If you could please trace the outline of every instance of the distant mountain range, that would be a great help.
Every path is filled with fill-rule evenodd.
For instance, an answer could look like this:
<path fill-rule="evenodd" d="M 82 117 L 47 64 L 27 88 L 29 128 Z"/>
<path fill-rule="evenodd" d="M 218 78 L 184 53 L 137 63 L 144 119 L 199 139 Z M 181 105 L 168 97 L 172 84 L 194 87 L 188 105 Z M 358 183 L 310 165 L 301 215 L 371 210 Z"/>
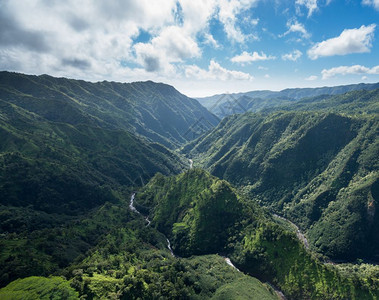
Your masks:
<path fill-rule="evenodd" d="M 280 91 L 274 91 L 264 90 L 241 93 L 221 94 L 208 97 L 198 98 L 196 99 L 211 112 L 222 118 L 228 115 L 236 113 L 243 113 L 248 111 L 253 112 L 257 112 L 268 109 L 278 108 L 284 105 L 291 105 L 301 99 L 306 98 L 316 98 L 318 97 L 322 99 L 329 98 L 329 96 L 344 94 L 353 91 L 359 91 L 364 90 L 369 91 L 374 90 L 379 88 L 379 83 L 369 84 L 359 83 L 361 84 L 356 84 L 331 87 L 309 88 L 301 88 L 287 89 Z"/>
<path fill-rule="evenodd" d="M 94 83 L 63 78 L 57 78 L 46 75 L 35 76 L 6 72 L 0 72 L 0 99 L 16 105 L 49 121 L 66 123 L 72 125 L 85 124 L 106 129 L 122 129 L 160 143 L 170 148 L 174 148 L 193 138 L 194 132 L 200 125 L 202 130 L 208 130 L 219 123 L 218 118 L 211 114 L 195 100 L 187 97 L 180 93 L 173 87 L 165 84 L 150 82 L 152 81 L 130 83 L 102 82 Z"/>

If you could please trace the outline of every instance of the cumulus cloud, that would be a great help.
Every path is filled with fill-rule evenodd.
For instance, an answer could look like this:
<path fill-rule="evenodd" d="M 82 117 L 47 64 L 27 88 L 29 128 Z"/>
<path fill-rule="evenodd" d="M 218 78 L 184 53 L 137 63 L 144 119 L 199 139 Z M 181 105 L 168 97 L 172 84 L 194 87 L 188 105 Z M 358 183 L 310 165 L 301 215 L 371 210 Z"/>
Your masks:
<path fill-rule="evenodd" d="M 298 59 L 302 56 L 302 52 L 301 51 L 296 49 L 292 52 L 287 54 L 282 55 L 282 59 L 284 60 L 288 60 L 295 61 Z"/>
<path fill-rule="evenodd" d="M 288 30 L 282 35 L 279 36 L 282 37 L 283 37 L 291 33 L 300 33 L 302 37 L 307 39 L 310 38 L 310 35 L 305 28 L 303 24 L 299 23 L 297 20 L 287 21 L 287 26 Z"/>
<path fill-rule="evenodd" d="M 90 61 L 86 59 L 74 58 L 65 58 L 63 59 L 62 60 L 62 65 L 70 66 L 76 68 L 82 69 L 86 69 L 90 67 L 91 66 L 91 62 Z"/>
<path fill-rule="evenodd" d="M 231 59 L 232 62 L 239 63 L 249 63 L 257 61 L 271 60 L 276 58 L 273 56 L 267 56 L 265 53 L 261 52 L 261 54 L 255 51 L 253 53 L 249 53 L 245 51 L 241 54 L 236 56 Z"/>
<path fill-rule="evenodd" d="M 51 2 L 43 0 L 27 1 L 28 2 L 4 0 L 1 3 L 1 11 L 0 22 L 6 22 L 0 25 L 0 56 L 1 68 L 16 71 L 20 71 L 28 73 L 43 72 L 58 76 L 67 76 L 92 80 L 100 78 L 114 79 L 114 74 L 119 74 L 120 61 L 133 61 L 134 55 L 132 49 L 133 39 L 141 30 L 160 32 L 166 25 L 175 22 L 173 13 L 176 1 L 172 0 L 150 1 L 146 0 L 136 1 L 76 1 L 72 0 Z M 80 54 L 79 58 L 76 54 Z"/>
<path fill-rule="evenodd" d="M 360 65 L 356 65 L 352 66 L 342 66 L 336 67 L 329 69 L 323 69 L 321 73 L 322 75 L 322 79 L 328 79 L 337 75 L 359 74 L 369 74 L 378 75 L 379 73 L 379 65 L 374 67 L 370 68 Z"/>
<path fill-rule="evenodd" d="M 305 6 L 308 10 L 308 17 L 312 16 L 313 12 L 317 11 L 318 9 L 318 7 L 317 0 L 296 0 L 295 4 L 297 5 L 298 11 L 300 6 Z"/>
<path fill-rule="evenodd" d="M 204 34 L 205 42 L 206 44 L 210 45 L 214 48 L 217 49 L 221 47 L 218 42 L 217 42 L 211 34 L 207 33 Z"/>
<path fill-rule="evenodd" d="M 313 81 L 318 79 L 318 76 L 314 75 L 312 75 L 306 78 L 304 79 L 308 81 Z"/>
<path fill-rule="evenodd" d="M 308 56 L 313 60 L 323 56 L 344 55 L 354 53 L 361 53 L 370 52 L 370 48 L 372 47 L 372 42 L 376 25 L 372 24 L 368 26 L 363 25 L 359 28 L 351 29 L 346 29 L 337 37 L 326 40 L 316 44 L 308 50 Z"/>
<path fill-rule="evenodd" d="M 44 36 L 44 33 L 29 29 L 25 28 L 16 20 L 8 15 L 7 9 L 2 8 L 0 11 L 0 47 L 16 47 L 18 46 L 28 50 L 39 52 L 47 52 L 50 48 Z"/>
<path fill-rule="evenodd" d="M 253 80 L 254 77 L 247 73 L 242 72 L 233 70 L 229 70 L 223 67 L 218 63 L 213 60 L 211 60 L 207 70 L 200 68 L 196 65 L 186 66 L 185 73 L 186 77 L 190 78 L 194 78 L 202 80 L 220 80 L 224 81 L 229 80 Z"/>
<path fill-rule="evenodd" d="M 375 8 L 375 9 L 379 11 L 379 0 L 363 0 L 362 3 L 364 5 L 371 6 Z"/>
<path fill-rule="evenodd" d="M 230 40 L 242 43 L 248 38 L 240 29 L 236 24 L 237 19 L 239 14 L 243 11 L 248 9 L 260 1 L 258 0 L 219 0 L 219 10 L 218 14 L 219 20 L 223 23 L 225 32 Z"/>
<path fill-rule="evenodd" d="M 166 71 L 170 69 L 169 64 L 175 62 L 181 62 L 186 59 L 199 56 L 201 52 L 196 41 L 183 28 L 176 26 L 171 26 L 164 29 L 159 36 L 153 38 L 150 43 L 137 43 L 134 47 L 137 57 L 137 61 L 142 65 L 144 65 L 147 71 L 158 71 L 163 67 Z"/>
<path fill-rule="evenodd" d="M 27 73 L 48 73 L 55 76 L 65 76 L 90 80 L 139 80 L 143 78 L 170 78 L 183 76 L 183 69 L 187 60 L 202 57 L 201 45 L 208 44 L 215 48 L 221 48 L 216 36 L 210 34 L 210 20 L 217 19 L 222 25 L 226 36 L 230 41 L 241 42 L 251 39 L 254 35 L 244 33 L 239 26 L 241 22 L 238 17 L 261 0 L 117 0 L 113 1 L 101 0 L 93 1 L 89 0 L 77 1 L 73 0 L 59 1 L 36 0 L 30 1 L 8 0 L 0 0 L 0 68 L 12 71 L 19 71 Z M 228 78 L 252 79 L 249 74 L 224 69 L 213 60 L 207 72 L 220 73 L 219 77 Z M 254 25 L 258 24 L 259 19 L 247 19 Z M 146 33 L 148 39 L 140 39 L 141 33 Z M 256 55 L 263 58 L 263 54 Z"/>

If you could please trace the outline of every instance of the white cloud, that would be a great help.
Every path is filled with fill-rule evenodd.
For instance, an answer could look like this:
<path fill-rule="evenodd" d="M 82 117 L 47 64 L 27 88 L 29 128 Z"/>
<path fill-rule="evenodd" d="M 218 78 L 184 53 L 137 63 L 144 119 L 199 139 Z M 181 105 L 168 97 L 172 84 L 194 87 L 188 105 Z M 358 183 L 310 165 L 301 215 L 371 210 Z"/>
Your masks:
<path fill-rule="evenodd" d="M 225 32 L 230 40 L 242 43 L 247 39 L 247 36 L 243 33 L 241 31 L 236 25 L 237 17 L 241 12 L 246 10 L 256 4 L 260 0 L 219 0 L 219 10 L 218 14 L 219 20 L 223 23 Z"/>
<path fill-rule="evenodd" d="M 308 81 L 313 81 L 318 79 L 318 76 L 312 75 L 306 78 L 304 79 Z"/>
<path fill-rule="evenodd" d="M 254 77 L 247 73 L 242 72 L 233 70 L 229 70 L 220 66 L 221 65 L 213 60 L 211 60 L 209 65 L 208 70 L 202 69 L 195 65 L 187 66 L 185 72 L 186 77 L 191 78 L 195 78 L 201 80 L 220 80 L 224 81 L 229 80 L 253 80 Z"/>
<path fill-rule="evenodd" d="M 266 74 L 265 73 L 264 78 L 268 78 L 267 79 L 272 77 L 268 74 Z"/>
<path fill-rule="evenodd" d="M 351 29 L 346 29 L 337 37 L 326 40 L 316 44 L 312 48 L 308 50 L 308 56 L 313 60 L 323 56 L 344 55 L 352 53 L 361 53 L 370 52 L 370 48 L 372 47 L 372 40 L 374 36 L 374 32 L 377 25 L 372 24 L 368 26 L 363 25 L 359 28 Z"/>
<path fill-rule="evenodd" d="M 377 10 L 379 11 L 379 0 L 363 0 L 362 3 L 364 5 L 372 6 Z"/>
<path fill-rule="evenodd" d="M 205 44 L 209 44 L 210 45 L 214 48 L 217 49 L 222 47 L 219 44 L 214 38 L 211 34 L 207 33 L 205 33 L 204 36 L 205 40 Z"/>
<path fill-rule="evenodd" d="M 282 59 L 284 60 L 288 60 L 295 61 L 298 59 L 302 56 L 302 52 L 301 51 L 296 49 L 292 52 L 287 54 L 282 55 Z"/>
<path fill-rule="evenodd" d="M 288 30 L 282 35 L 279 36 L 282 37 L 283 37 L 291 33 L 296 33 L 296 32 L 301 34 L 303 38 L 307 38 L 306 39 L 310 38 L 310 35 L 305 28 L 304 25 L 295 20 L 296 21 L 289 21 L 287 22 L 287 26 Z"/>
<path fill-rule="evenodd" d="M 261 70 L 268 70 L 268 68 L 267 67 L 259 66 L 258 65 L 258 69 Z"/>
<path fill-rule="evenodd" d="M 362 79 L 363 80 L 367 80 L 369 78 L 366 76 L 362 76 L 361 80 Z"/>
<path fill-rule="evenodd" d="M 162 30 L 161 34 L 153 39 L 150 43 L 139 43 L 133 46 L 137 56 L 137 62 L 144 66 L 146 70 L 151 72 L 160 71 L 168 73 L 174 70 L 171 63 L 180 62 L 186 59 L 199 56 L 201 52 L 196 42 L 183 28 L 176 26 L 169 26 Z"/>
<path fill-rule="evenodd" d="M 152 2 L 148 0 L 134 1 L 77 1 L 71 0 L 54 2 L 42 0 L 29 1 L 25 2 L 5 0 L 1 3 L 0 24 L 4 15 L 12 21 L 7 23 L 7 29 L 1 23 L 0 40 L 5 36 L 11 37 L 6 44 L 0 41 L 0 54 L 1 68 L 5 68 L 4 61 L 8 70 L 19 71 L 27 73 L 47 73 L 58 76 L 66 76 L 90 80 L 105 79 L 116 79 L 114 74 L 123 74 L 126 68 L 122 66 L 122 62 L 134 62 L 133 39 L 137 37 L 140 31 L 148 32 L 153 35 L 160 32 L 170 24 L 175 24 L 174 12 L 176 8 L 176 0 L 158 0 Z M 30 42 L 29 35 L 35 40 Z M 123 80 L 124 76 L 117 78 Z M 29 40 L 29 44 L 24 42 Z"/>
<path fill-rule="evenodd" d="M 250 23 L 254 26 L 258 25 L 259 21 L 259 18 L 255 18 L 257 19 L 252 19 L 251 18 Z"/>
<path fill-rule="evenodd" d="M 296 0 L 295 4 L 298 6 L 305 6 L 308 10 L 308 17 L 312 16 L 313 12 L 314 12 L 318 10 L 318 7 L 317 0 Z"/>
<path fill-rule="evenodd" d="M 352 66 L 342 66 L 336 67 L 329 69 L 323 69 L 321 73 L 322 73 L 322 79 L 328 79 L 337 75 L 359 74 L 369 74 L 378 75 L 379 73 L 379 65 L 374 67 L 370 68 L 360 65 L 356 65 Z"/>
<path fill-rule="evenodd" d="M 238 55 L 232 58 L 231 61 L 237 63 L 249 63 L 257 61 L 262 61 L 275 59 L 275 57 L 273 56 L 268 56 L 264 53 L 262 51 L 261 54 L 255 51 L 251 54 L 245 51 L 240 55 Z"/>
<path fill-rule="evenodd" d="M 178 0 L 182 11 L 183 23 L 183 27 L 186 32 L 196 33 L 204 29 L 212 16 L 216 13 L 217 6 L 218 4 L 216 0 Z"/>

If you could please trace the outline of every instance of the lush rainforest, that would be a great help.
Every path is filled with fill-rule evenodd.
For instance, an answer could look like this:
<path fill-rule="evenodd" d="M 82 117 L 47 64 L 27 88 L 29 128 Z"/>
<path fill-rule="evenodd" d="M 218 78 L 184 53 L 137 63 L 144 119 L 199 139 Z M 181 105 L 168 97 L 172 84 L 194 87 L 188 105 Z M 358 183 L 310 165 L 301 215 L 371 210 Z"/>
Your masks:
<path fill-rule="evenodd" d="M 93 83 L 69 79 L 0 72 L 0 299 L 284 299 L 379 299 L 379 216 L 378 209 L 379 189 L 378 90 L 375 85 L 359 85 L 319 89 L 287 90 L 276 92 L 263 91 L 236 99 L 246 110 L 223 114 L 202 107 L 195 99 L 186 97 L 170 86 L 149 81 L 127 84 L 112 82 Z"/>

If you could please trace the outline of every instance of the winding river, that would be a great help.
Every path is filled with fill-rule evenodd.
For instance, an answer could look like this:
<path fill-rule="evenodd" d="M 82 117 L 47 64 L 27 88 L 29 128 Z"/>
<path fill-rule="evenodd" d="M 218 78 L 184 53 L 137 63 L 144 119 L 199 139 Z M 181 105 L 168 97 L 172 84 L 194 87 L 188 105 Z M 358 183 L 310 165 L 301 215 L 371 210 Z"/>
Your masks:
<path fill-rule="evenodd" d="M 131 210 L 132 211 L 144 217 L 144 218 L 147 223 L 146 227 L 147 225 L 148 227 L 151 223 L 151 222 L 148 217 L 143 215 L 135 208 L 134 203 L 135 198 L 135 194 L 134 192 L 131 196 L 130 200 L 129 207 Z M 167 248 L 168 248 L 172 256 L 175 257 L 174 253 L 171 247 L 171 244 L 168 238 L 166 237 L 167 244 Z"/>

